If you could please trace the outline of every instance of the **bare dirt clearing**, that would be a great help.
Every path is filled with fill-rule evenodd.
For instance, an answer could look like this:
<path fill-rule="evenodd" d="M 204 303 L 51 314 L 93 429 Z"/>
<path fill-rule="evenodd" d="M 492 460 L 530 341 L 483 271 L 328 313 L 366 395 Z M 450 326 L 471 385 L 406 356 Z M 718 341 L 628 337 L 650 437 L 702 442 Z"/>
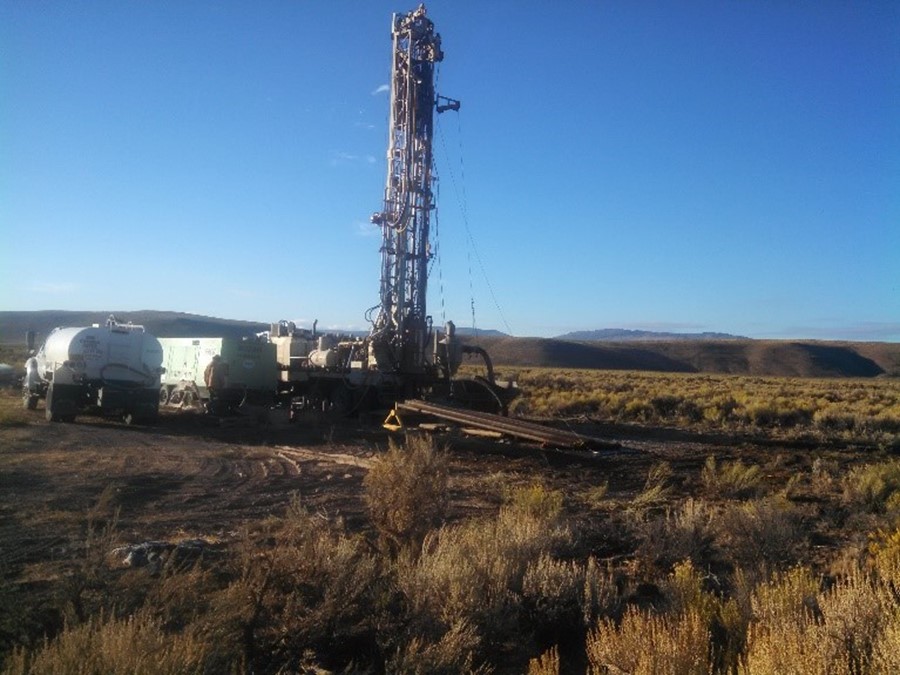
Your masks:
<path fill-rule="evenodd" d="M 285 515 L 297 495 L 307 511 L 376 543 L 377 535 L 367 507 L 365 477 L 388 449 L 390 434 L 379 427 L 346 420 L 311 419 L 255 426 L 232 420 L 225 427 L 193 414 L 164 414 L 156 427 L 130 427 L 114 421 L 85 417 L 72 424 L 47 423 L 40 412 L 15 411 L 0 428 L 0 583 L 0 655 L 17 645 L 36 646 L 44 635 L 56 635 L 67 621 L 84 621 L 92 610 L 71 609 L 71 599 L 91 597 L 96 606 L 118 606 L 110 579 L 93 589 L 71 588 L 71 580 L 91 584 L 89 560 L 99 547 L 108 559 L 102 564 L 114 575 L 121 573 L 121 560 L 107 554 L 116 547 L 158 541 L 204 540 L 209 547 L 208 564 L 251 543 L 266 546 L 266 524 Z M 446 523 L 492 522 L 509 493 L 538 484 L 548 494 L 562 494 L 562 518 L 573 534 L 561 555 L 567 560 L 597 559 L 621 578 L 621 603 L 641 605 L 661 597 L 662 577 L 679 559 L 690 558 L 713 579 L 726 577 L 739 565 L 803 565 L 829 575 L 843 552 L 864 550 L 869 516 L 850 516 L 842 502 L 842 477 L 858 465 L 890 460 L 890 451 L 871 446 L 747 435 L 584 421 L 570 423 L 569 429 L 620 443 L 618 448 L 591 453 L 555 452 L 511 441 L 495 441 L 449 433 L 438 436 L 448 467 Z M 501 662 L 512 659 L 510 672 L 519 672 L 536 649 L 548 647 L 538 633 L 519 644 L 504 643 Z M 781 549 L 768 551 L 751 531 L 737 532 L 760 520 L 788 529 Z M 758 469 L 758 483 L 745 495 L 721 473 L 729 464 Z M 569 639 L 557 635 L 570 662 L 583 663 L 583 633 Z M 346 666 L 347 653 L 327 648 L 322 657 Z M 8 412 L 17 401 L 11 392 L 2 398 Z M 757 548 L 770 557 L 757 562 Z M 708 461 L 715 458 L 711 485 Z M 732 529 L 722 517 L 740 524 Z M 699 529 L 685 522 L 693 517 Z M 727 584 L 714 590 L 728 593 Z"/>
<path fill-rule="evenodd" d="M 368 527 L 361 483 L 374 458 L 388 446 L 388 432 L 347 421 L 316 425 L 218 427 L 193 415 L 165 415 L 158 426 L 140 428 L 89 417 L 79 418 L 76 424 L 50 424 L 36 414 L 26 426 L 0 429 L 0 514 L 1 568 L 5 575 L 19 576 L 29 564 L 66 563 L 67 553 L 82 540 L 89 519 L 105 519 L 118 509 L 118 537 L 124 544 L 156 539 L 202 538 L 225 543 L 246 525 L 282 514 L 292 495 L 299 494 L 307 507 L 345 520 L 352 529 Z M 780 486 L 824 456 L 844 469 L 856 463 L 876 461 L 881 454 L 871 448 L 828 449 L 705 437 L 677 431 L 608 425 L 581 429 L 622 443 L 620 449 L 589 454 L 545 452 L 533 446 L 445 435 L 440 437 L 451 450 L 451 520 L 495 510 L 504 489 L 537 482 L 567 494 L 566 510 L 574 517 L 589 517 L 581 495 L 605 483 L 609 500 L 628 500 L 644 488 L 649 469 L 661 460 L 671 464 L 673 497 L 694 493 L 705 458 L 713 454 L 719 461 L 734 459 L 766 467 L 766 481 Z"/>

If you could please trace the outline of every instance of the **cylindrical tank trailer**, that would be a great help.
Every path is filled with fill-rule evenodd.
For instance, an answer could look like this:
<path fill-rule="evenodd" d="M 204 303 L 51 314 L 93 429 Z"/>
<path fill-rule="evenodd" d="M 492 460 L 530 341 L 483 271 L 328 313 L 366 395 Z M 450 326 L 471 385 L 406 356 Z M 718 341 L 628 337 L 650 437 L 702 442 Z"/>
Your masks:
<path fill-rule="evenodd" d="M 37 352 L 27 361 L 23 395 L 25 408 L 35 409 L 40 399 L 45 399 L 46 416 L 49 421 L 73 421 L 77 414 L 96 413 L 108 416 L 122 416 L 127 423 L 156 421 L 158 413 L 158 403 L 163 354 L 159 341 L 141 326 L 119 323 L 111 316 L 105 325 L 95 324 L 90 327 L 68 327 L 54 329 Z"/>

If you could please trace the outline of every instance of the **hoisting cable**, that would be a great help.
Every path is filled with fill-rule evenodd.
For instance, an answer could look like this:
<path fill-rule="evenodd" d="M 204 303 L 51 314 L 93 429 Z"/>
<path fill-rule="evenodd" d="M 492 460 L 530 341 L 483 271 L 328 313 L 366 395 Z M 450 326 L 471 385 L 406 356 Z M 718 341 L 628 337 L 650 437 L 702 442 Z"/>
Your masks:
<path fill-rule="evenodd" d="M 435 248 L 432 266 L 437 265 L 439 286 L 439 291 L 441 310 L 441 317 L 442 325 L 446 325 L 447 321 L 446 316 L 444 285 L 442 271 L 442 262 L 440 252 L 439 211 L 435 206 L 434 213 L 434 222 L 435 224 L 434 237 Z M 437 179 L 436 168 L 433 168 L 433 172 L 434 184 L 436 188 L 436 203 L 440 203 L 440 183 Z M 429 270 L 429 278 L 431 274 L 431 270 Z"/>
<path fill-rule="evenodd" d="M 461 180 L 463 183 L 462 196 L 458 187 L 452 167 L 448 164 L 449 174 L 461 213 L 470 249 L 473 252 L 495 307 L 507 332 L 512 335 L 512 331 L 499 304 L 477 247 L 468 222 L 464 182 L 465 176 L 462 146 L 462 136 L 460 118 L 457 110 L 457 120 L 458 128 Z M 442 126 L 440 122 L 440 116 L 437 117 L 437 125 L 445 155 L 449 157 L 447 150 Z M 473 318 L 474 316 L 474 295 L 472 301 Z M 470 269 L 470 289 L 472 275 Z"/>

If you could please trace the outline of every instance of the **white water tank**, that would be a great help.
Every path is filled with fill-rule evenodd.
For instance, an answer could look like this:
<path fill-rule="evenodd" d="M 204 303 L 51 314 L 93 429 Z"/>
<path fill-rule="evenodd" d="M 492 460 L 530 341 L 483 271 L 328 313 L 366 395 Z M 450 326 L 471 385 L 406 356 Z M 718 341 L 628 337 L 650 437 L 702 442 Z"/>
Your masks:
<path fill-rule="evenodd" d="M 145 387 L 159 387 L 163 353 L 159 341 L 140 326 L 110 322 L 104 326 L 56 328 L 47 338 L 36 358 L 41 377 L 59 382 L 67 381 L 113 381 L 133 383 Z"/>

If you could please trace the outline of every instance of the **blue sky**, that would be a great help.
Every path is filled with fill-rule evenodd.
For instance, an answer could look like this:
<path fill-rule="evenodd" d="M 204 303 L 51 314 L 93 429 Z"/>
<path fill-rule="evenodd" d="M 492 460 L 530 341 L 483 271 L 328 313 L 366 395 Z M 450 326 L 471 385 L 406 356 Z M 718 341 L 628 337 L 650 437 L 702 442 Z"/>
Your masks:
<path fill-rule="evenodd" d="M 432 0 L 427 9 L 444 41 L 438 91 L 463 102 L 461 111 L 440 116 L 435 148 L 439 187 L 438 251 L 429 286 L 429 308 L 436 320 L 474 325 L 535 337 L 603 327 L 726 332 L 756 337 L 900 341 L 900 2 L 471 2 Z M 0 4 L 0 224 L 7 244 L 0 252 L 0 309 L 172 310 L 267 322 L 284 318 L 338 328 L 365 328 L 364 311 L 377 302 L 380 234 L 367 220 L 382 204 L 387 136 L 391 13 L 415 7 L 394 2 L 118 2 L 54 3 L 7 0 Z"/>

